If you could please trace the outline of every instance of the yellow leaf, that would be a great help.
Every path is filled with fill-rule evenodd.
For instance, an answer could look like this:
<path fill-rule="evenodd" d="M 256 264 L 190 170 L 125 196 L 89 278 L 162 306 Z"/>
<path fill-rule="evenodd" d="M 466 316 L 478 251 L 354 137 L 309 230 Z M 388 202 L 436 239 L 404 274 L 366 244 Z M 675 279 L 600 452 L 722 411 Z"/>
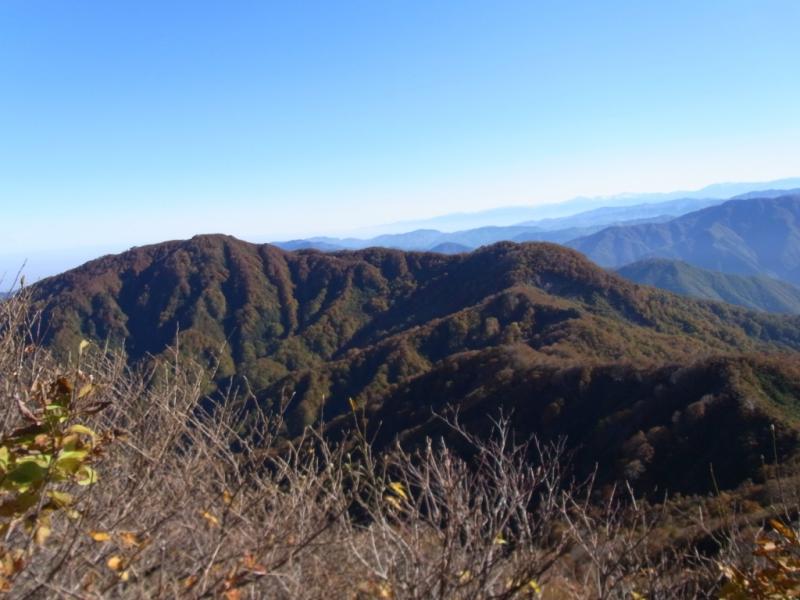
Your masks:
<path fill-rule="evenodd" d="M 129 580 L 129 572 L 130 571 L 126 570 L 119 574 L 119 576 L 121 581 L 126 582 Z"/>
<path fill-rule="evenodd" d="M 85 350 L 90 344 L 91 343 L 87 340 L 83 339 L 79 344 L 79 356 L 82 355 Z"/>
<path fill-rule="evenodd" d="M 213 514 L 208 511 L 201 511 L 201 516 L 208 521 L 208 523 L 215 527 L 219 527 L 219 520 Z"/>
<path fill-rule="evenodd" d="M 402 506 L 400 503 L 398 499 L 393 496 L 386 495 L 383 499 L 395 508 L 399 510 L 402 510 Z"/>
<path fill-rule="evenodd" d="M 357 405 L 353 398 L 348 398 L 348 400 L 350 407 L 353 412 L 356 412 L 357 410 Z"/>
<path fill-rule="evenodd" d="M 110 557 L 107 561 L 107 565 L 109 569 L 117 572 L 122 571 L 123 567 L 123 561 L 121 557 L 115 555 Z"/>
<path fill-rule="evenodd" d="M 90 531 L 89 536 L 96 542 L 105 542 L 111 540 L 111 536 L 109 533 L 98 531 Z"/>
<path fill-rule="evenodd" d="M 226 488 L 223 492 L 223 501 L 226 505 L 230 505 L 231 504 L 233 500 L 233 496 L 230 491 L 229 492 Z"/>
<path fill-rule="evenodd" d="M 409 499 L 404 487 L 402 483 L 398 482 L 389 482 L 388 486 L 396 495 L 407 501 Z"/>
<path fill-rule="evenodd" d="M 501 535 L 503 534 L 498 534 L 495 538 L 493 542 L 496 545 L 504 545 L 508 544 L 508 541 Z"/>
<path fill-rule="evenodd" d="M 90 383 L 88 383 L 83 386 L 82 387 L 78 393 L 78 399 L 81 399 L 85 397 L 90 393 L 91 393 L 93 389 L 93 385 Z"/>
<path fill-rule="evenodd" d="M 538 583 L 535 579 L 531 579 L 528 583 L 528 587 L 532 589 L 537 596 L 541 596 L 542 590 Z M 635 592 L 634 592 L 633 593 L 633 600 L 645 600 Z"/>
<path fill-rule="evenodd" d="M 34 537 L 36 542 L 39 546 L 43 546 L 50 535 L 51 531 L 50 527 L 46 524 L 40 524 L 36 529 Z"/>
<path fill-rule="evenodd" d="M 76 481 L 78 485 L 85 486 L 93 484 L 97 482 L 98 478 L 96 471 L 87 465 L 83 465 L 76 474 Z"/>
<path fill-rule="evenodd" d="M 77 473 L 88 456 L 88 450 L 62 450 L 56 459 L 55 467 L 67 473 L 72 474 Z"/>
<path fill-rule="evenodd" d="M 79 434 L 88 436 L 92 438 L 96 438 L 97 434 L 91 429 L 83 425 L 75 424 L 68 428 L 68 432 L 74 434 Z"/>

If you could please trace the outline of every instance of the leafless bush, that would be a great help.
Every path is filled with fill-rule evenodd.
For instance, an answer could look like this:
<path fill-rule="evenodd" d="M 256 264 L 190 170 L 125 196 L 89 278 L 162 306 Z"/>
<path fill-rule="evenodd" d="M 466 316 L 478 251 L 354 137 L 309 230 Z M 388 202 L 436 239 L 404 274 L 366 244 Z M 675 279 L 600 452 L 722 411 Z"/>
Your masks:
<path fill-rule="evenodd" d="M 55 515 L 47 543 L 30 547 L 11 591 L 11 597 L 148 598 L 479 598 L 657 598 L 702 597 L 712 584 L 686 570 L 692 561 L 677 550 L 671 554 L 650 539 L 660 511 L 616 491 L 599 503 L 592 485 L 574 487 L 562 471 L 564 444 L 515 443 L 507 421 L 497 421 L 493 437 L 479 438 L 452 422 L 468 451 L 456 453 L 442 442 L 430 440 L 414 452 L 399 447 L 376 455 L 355 412 L 352 436 L 336 444 L 315 429 L 294 440 L 280 439 L 280 415 L 262 413 L 245 390 L 229 390 L 208 395 L 209 374 L 185 359 L 155 362 L 147 369 L 130 369 L 123 355 L 89 347 L 78 365 L 58 365 L 46 352 L 32 344 L 37 325 L 23 294 L 0 304 L 0 378 L 5 401 L 0 416 L 4 436 L 19 423 L 19 411 L 11 398 L 28 394 L 35 382 L 78 373 L 94 381 L 96 402 L 108 408 L 87 418 L 87 425 L 110 440 L 96 462 L 99 482 L 77 490 L 76 513 Z"/>

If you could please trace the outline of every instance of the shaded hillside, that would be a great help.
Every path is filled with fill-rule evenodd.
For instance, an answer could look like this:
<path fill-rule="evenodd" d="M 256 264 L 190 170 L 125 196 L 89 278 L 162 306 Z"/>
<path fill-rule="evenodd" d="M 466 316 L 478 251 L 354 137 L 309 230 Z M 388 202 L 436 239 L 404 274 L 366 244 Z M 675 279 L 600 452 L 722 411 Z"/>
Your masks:
<path fill-rule="evenodd" d="M 800 194 L 800 188 L 788 189 L 767 189 L 759 191 L 752 191 L 735 196 L 730 199 L 743 199 L 766 198 L 774 198 L 792 195 Z"/>
<path fill-rule="evenodd" d="M 797 422 L 800 417 L 800 362 L 796 357 L 771 360 L 752 356 L 705 359 L 692 364 L 641 368 L 629 364 L 560 366 L 540 363 L 526 345 L 512 345 L 452 356 L 423 376 L 400 386 L 387 402 L 367 407 L 371 431 L 379 447 L 389 447 L 397 436 L 410 446 L 427 437 L 443 436 L 456 447 L 460 438 L 441 420 L 457 408 L 460 424 L 474 432 L 489 433 L 492 418 L 510 414 L 513 427 L 523 440 L 533 432 L 542 440 L 556 440 L 566 436 L 578 474 L 587 476 L 597 467 L 600 481 L 627 479 L 641 492 L 663 497 L 664 492 L 701 492 L 711 487 L 711 464 L 719 486 L 734 487 L 746 478 L 760 480 L 764 458 L 774 456 L 771 425 L 775 425 L 776 448 L 782 460 L 798 448 Z M 422 395 L 430 399 L 424 405 L 417 401 Z"/>
<path fill-rule="evenodd" d="M 800 314 L 800 290 L 787 283 L 763 276 L 744 276 L 727 274 L 698 268 L 681 261 L 662 259 L 645 259 L 618 269 L 617 273 L 634 282 L 653 286 L 676 293 L 702 299 L 722 301 L 753 309 L 779 313 Z"/>
<path fill-rule="evenodd" d="M 615 268 L 646 258 L 656 257 L 682 260 L 699 267 L 724 272 L 743 275 L 764 275 L 800 285 L 800 194 L 779 197 L 735 200 L 688 214 L 665 223 L 612 227 L 591 235 L 571 241 L 568 245 L 582 252 L 600 265 Z"/>
<path fill-rule="evenodd" d="M 471 251 L 471 248 L 461 244 L 449 242 L 444 242 L 433 247 L 428 251 L 433 252 L 447 254 L 455 254 L 467 252 Z"/>
<path fill-rule="evenodd" d="M 35 286 L 35 296 L 44 313 L 46 341 L 62 351 L 74 349 L 82 337 L 124 345 L 133 360 L 162 353 L 178 336 L 181 352 L 219 365 L 218 380 L 244 379 L 263 400 L 276 403 L 283 394 L 295 394 L 289 417 L 294 427 L 316 421 L 324 411 L 327 417 L 347 410 L 349 397 L 362 404 L 385 401 L 401 383 L 430 371 L 439 362 L 464 351 L 477 351 L 505 344 L 526 344 L 535 362 L 545 364 L 587 364 L 622 360 L 642 365 L 701 357 L 720 352 L 797 350 L 800 346 L 800 319 L 753 313 L 727 305 L 699 302 L 636 285 L 599 268 L 574 251 L 550 244 L 499 244 L 468 254 L 406 253 L 382 249 L 326 254 L 314 251 L 286 252 L 269 245 L 254 245 L 224 236 L 199 236 L 193 239 L 137 248 L 120 255 L 105 257 Z"/>

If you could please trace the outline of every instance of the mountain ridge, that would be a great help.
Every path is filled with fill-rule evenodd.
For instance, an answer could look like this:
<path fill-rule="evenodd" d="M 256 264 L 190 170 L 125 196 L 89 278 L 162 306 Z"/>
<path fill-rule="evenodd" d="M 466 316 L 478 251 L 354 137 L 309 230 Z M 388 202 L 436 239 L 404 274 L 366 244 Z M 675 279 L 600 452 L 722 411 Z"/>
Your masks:
<path fill-rule="evenodd" d="M 618 206 L 604 206 L 561 217 L 545 218 L 508 225 L 483 224 L 476 227 L 447 232 L 429 228 L 416 228 L 406 232 L 384 234 L 370 238 L 354 238 L 316 237 L 273 243 L 284 249 L 291 250 L 310 248 L 325 251 L 352 250 L 375 246 L 417 251 L 426 251 L 445 243 L 459 244 L 471 249 L 501 241 L 545 241 L 563 244 L 592 234 L 613 226 L 624 226 L 648 223 L 663 223 L 683 215 L 724 203 L 727 199 L 717 198 L 682 197 L 658 202 Z M 798 190 L 771 190 L 746 193 L 729 199 L 773 198 L 790 194 Z"/>
<path fill-rule="evenodd" d="M 594 234 L 571 241 L 567 245 L 576 249 L 604 267 L 617 268 L 644 258 L 678 259 L 701 268 L 739 275 L 766 275 L 796 285 L 800 284 L 800 194 L 768 198 L 738 199 L 681 216 L 666 223 L 610 227 Z"/>
<path fill-rule="evenodd" d="M 626 278 L 639 284 L 650 285 L 672 292 L 702 299 L 726 302 L 752 309 L 789 314 L 800 314 L 800 289 L 782 281 L 763 276 L 744 276 L 727 274 L 695 267 L 686 262 L 659 258 L 641 260 L 619 268 L 616 272 Z"/>
<path fill-rule="evenodd" d="M 182 355 L 215 368 L 217 385 L 251 389 L 255 400 L 269 410 L 285 410 L 288 435 L 325 420 L 333 430 L 343 426 L 354 405 L 362 408 L 371 428 L 391 419 L 383 434 L 412 441 L 430 427 L 431 410 L 458 409 L 470 416 L 470 427 L 485 427 L 485 417 L 504 406 L 529 416 L 515 423 L 521 434 L 542 427 L 541 435 L 586 435 L 591 447 L 616 457 L 606 477 L 635 476 L 643 487 L 653 486 L 652 474 L 668 471 L 705 443 L 702 430 L 714 424 L 692 416 L 689 450 L 677 456 L 656 439 L 662 426 L 678 439 L 689 431 L 669 420 L 675 411 L 683 412 L 709 394 L 722 398 L 713 411 L 736 408 L 731 426 L 753 441 L 745 450 L 748 466 L 767 439 L 760 426 L 773 414 L 785 452 L 796 447 L 796 411 L 800 394 L 791 383 L 800 348 L 800 318 L 756 313 L 721 303 L 701 302 L 635 284 L 596 266 L 575 250 L 547 243 L 500 243 L 470 253 L 449 255 L 374 248 L 352 252 L 287 251 L 219 235 L 208 235 L 133 249 L 120 255 L 110 255 L 32 286 L 34 306 L 43 313 L 43 344 L 67 354 L 84 338 L 125 348 L 133 362 L 170 359 L 174 345 Z M 683 369 L 700 369 L 706 382 L 687 395 L 676 393 L 654 421 L 640 422 L 638 406 L 658 401 L 660 386 Z M 600 421 L 620 423 L 619 434 L 555 418 L 555 411 L 586 411 L 597 400 Z M 631 448 L 644 425 L 659 459 L 636 466 Z M 728 462 L 719 467 L 731 485 L 755 472 Z M 763 390 L 772 379 L 784 393 L 773 398 Z M 686 489 L 700 488 L 703 472 L 686 481 Z M 611 390 L 630 393 L 613 401 Z M 736 373 L 750 372 L 747 386 Z M 761 363 L 739 357 L 757 354 Z M 719 459 L 712 447 L 701 451 Z M 775 361 L 784 365 L 773 375 Z"/>

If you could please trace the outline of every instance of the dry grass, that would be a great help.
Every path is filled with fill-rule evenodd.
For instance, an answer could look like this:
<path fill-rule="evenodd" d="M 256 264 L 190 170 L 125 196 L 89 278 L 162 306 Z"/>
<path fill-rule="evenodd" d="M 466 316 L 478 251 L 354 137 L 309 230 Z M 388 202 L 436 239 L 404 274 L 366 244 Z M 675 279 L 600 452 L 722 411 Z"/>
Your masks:
<path fill-rule="evenodd" d="M 261 414 L 238 389 L 206 396 L 208 374 L 183 360 L 141 371 L 130 370 L 122 356 L 89 347 L 78 365 L 58 365 L 41 349 L 30 345 L 36 329 L 23 294 L 0 304 L 0 392 L 4 396 L 0 418 L 4 439 L 25 420 L 13 398 L 18 394 L 25 407 L 33 402 L 31 389 L 62 376 L 94 380 L 93 403 L 109 405 L 96 415 L 71 415 L 103 436 L 105 441 L 91 457 L 100 479 L 92 486 L 46 480 L 44 486 L 74 494 L 76 514 L 56 510 L 50 517 L 52 533 L 38 544 L 26 524 L 41 507 L 32 507 L 24 519 L 14 519 L 4 536 L 2 556 L 20 559 L 7 570 L 10 597 L 239 598 L 671 598 L 712 597 L 719 587 L 720 569 L 691 550 L 678 551 L 656 542 L 653 532 L 662 516 L 658 509 L 637 501 L 622 487 L 598 502 L 591 483 L 576 485 L 565 476 L 562 446 L 513 442 L 503 422 L 497 423 L 492 439 L 477 439 L 451 422 L 470 450 L 468 459 L 433 440 L 414 454 L 399 448 L 378 456 L 373 453 L 354 413 L 352 436 L 333 444 L 315 429 L 292 441 L 279 438 L 280 415 Z"/>

